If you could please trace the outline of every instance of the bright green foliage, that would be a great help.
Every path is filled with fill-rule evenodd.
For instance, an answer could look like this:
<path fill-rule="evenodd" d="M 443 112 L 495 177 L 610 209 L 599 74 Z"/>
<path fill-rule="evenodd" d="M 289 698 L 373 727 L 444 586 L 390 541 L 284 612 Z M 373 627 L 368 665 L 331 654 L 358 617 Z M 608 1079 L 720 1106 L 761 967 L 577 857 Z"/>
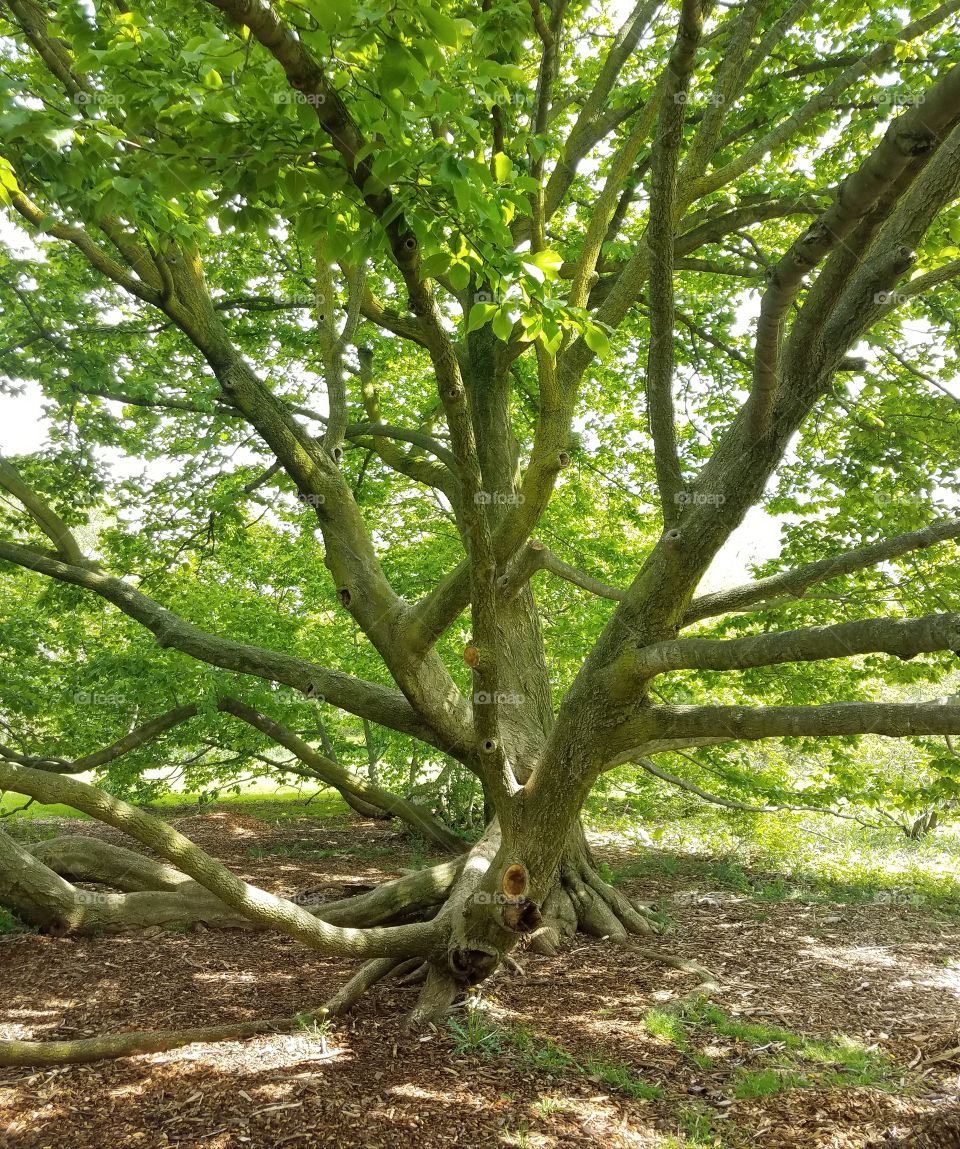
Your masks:
<path fill-rule="evenodd" d="M 643 372 L 651 324 L 645 295 L 615 329 L 567 295 L 611 157 L 652 101 L 676 30 L 677 4 L 658 9 L 609 98 L 610 138 L 581 162 L 540 246 L 529 243 L 540 172 L 558 169 L 618 23 L 619 9 L 572 4 L 558 53 L 555 111 L 538 125 L 535 102 L 542 51 L 525 0 L 465 8 L 445 0 L 272 5 L 318 60 L 365 138 L 371 188 L 389 184 L 395 199 L 377 222 L 312 104 L 245 28 L 208 6 L 150 0 L 128 6 L 61 4 L 51 22 L 85 87 L 71 94 L 8 22 L 0 87 L 0 196 L 28 195 L 45 219 L 32 229 L 11 208 L 0 261 L 0 392 L 39 394 L 50 422 L 50 444 L 16 465 L 109 571 L 132 574 L 147 593 L 198 626 L 389 685 L 382 659 L 337 601 L 312 512 L 283 473 L 253 489 L 274 456 L 228 406 L 200 352 L 162 315 L 93 269 L 78 250 L 49 234 L 58 221 L 83 225 L 105 243 L 137 233 L 149 254 L 174 243 L 197 248 L 220 318 L 247 361 L 317 434 L 326 402 L 319 334 L 325 311 L 344 315 L 348 295 L 338 276 L 333 299 L 324 298 L 316 269 L 367 265 L 367 287 L 400 329 L 411 317 L 384 229 L 402 213 L 451 332 L 521 351 L 511 367 L 510 421 L 522 458 L 530 455 L 543 398 L 536 360 L 582 338 L 591 358 L 574 418 L 568 461 L 536 530 L 560 558 L 617 588 L 628 586 L 662 532 Z M 730 106 L 709 167 L 715 173 L 844 73 L 834 57 L 860 59 L 879 45 L 895 44 L 893 59 L 860 75 L 754 164 L 683 212 L 677 233 L 689 234 L 740 208 L 750 217 L 704 241 L 675 276 L 679 445 L 688 471 L 702 464 L 738 410 L 749 382 L 753 320 L 766 266 L 786 248 L 899 110 L 923 99 L 934 78 L 931 57 L 954 58 L 960 45 L 955 21 L 908 42 L 897 31 L 930 6 L 850 3 L 813 3 L 781 35 Z M 149 801 L 171 786 L 216 797 L 260 775 L 291 780 L 265 738 L 214 712 L 215 696 L 232 692 L 316 742 L 318 714 L 341 761 L 365 772 L 371 748 L 356 717 L 157 646 L 152 637 L 78 588 L 40 581 L 0 569 L 1 715 L 29 753 L 76 757 L 121 737 L 133 725 L 183 700 L 201 699 L 203 712 L 187 725 L 109 765 L 97 779 L 113 792 Z M 779 522 L 783 546 L 754 572 L 760 576 L 920 526 L 958 506 L 957 402 L 950 396 L 960 299 L 951 280 L 883 316 L 864 339 L 869 369 L 836 374 L 832 393 L 803 425 L 761 503 Z M 851 739 L 700 748 L 695 761 L 664 754 L 663 767 L 731 801 L 882 811 L 913 818 L 960 800 L 960 757 L 939 738 L 897 744 Z M 955 690 L 955 658 L 946 651 L 905 663 L 885 656 L 750 668 L 736 675 L 679 672 L 657 682 L 661 701 L 808 705 L 834 698 L 905 701 Z M 454 514 L 439 493 L 390 467 L 368 435 L 346 441 L 342 470 L 374 538 L 384 572 L 404 600 L 416 601 L 445 578 L 463 555 Z M 819 626 L 884 612 L 899 618 L 958 608 L 960 567 L 932 549 L 823 583 L 816 594 L 780 606 L 776 628 Z M 380 726 L 372 734 L 381 777 L 470 831 L 484 822 L 482 788 L 459 762 Z M 426 350 L 370 319 L 356 341 L 371 351 L 381 421 L 448 439 Z M 555 701 L 562 698 L 615 607 L 566 582 L 542 575 L 535 586 Z M 684 146 L 720 103 L 733 29 L 723 8 L 709 18 L 688 97 Z M 602 244 L 597 294 L 646 241 L 650 141 L 634 165 L 641 192 Z M 949 203 L 921 240 L 913 275 L 942 267 L 960 253 L 960 209 Z M 772 616 L 760 609 L 697 624 L 695 634 L 729 638 L 769 630 Z M 465 696 L 471 679 L 461 660 L 472 622 L 461 614 L 436 647 Z M 38 535 L 15 504 L 0 503 L 2 534 L 36 544 Z M 351 423 L 367 419 L 358 359 L 349 350 L 347 392 Z M 648 793 L 665 787 L 629 767 L 597 784 L 601 800 L 622 782 Z M 762 4 L 754 48 L 781 8 Z M 771 214 L 748 208 L 798 202 L 800 207 Z"/>

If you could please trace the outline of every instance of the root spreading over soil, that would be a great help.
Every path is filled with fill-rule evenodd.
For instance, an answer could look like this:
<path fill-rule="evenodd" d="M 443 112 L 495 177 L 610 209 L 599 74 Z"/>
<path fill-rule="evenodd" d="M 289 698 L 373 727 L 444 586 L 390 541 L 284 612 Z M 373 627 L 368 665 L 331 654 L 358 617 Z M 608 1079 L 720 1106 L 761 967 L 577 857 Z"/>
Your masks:
<path fill-rule="evenodd" d="M 904 908 L 763 902 L 694 885 L 681 874 L 617 887 L 636 902 L 662 900 L 672 924 L 662 947 L 715 973 L 708 1006 L 690 996 L 697 979 L 602 938 L 559 938 L 560 946 L 525 945 L 485 986 L 476 1012 L 411 1035 L 401 1019 L 416 999 L 418 969 L 396 969 L 362 998 L 354 1013 L 332 1020 L 301 1016 L 292 1030 L 84 1065 L 0 1069 L 0 1144 L 18 1149 L 175 1146 L 223 1149 L 305 1145 L 387 1147 L 586 1146 L 620 1147 L 719 1146 L 739 1149 L 949 1149 L 960 1146 L 960 967 L 960 925 Z M 322 956 L 279 934 L 197 927 L 177 933 L 158 927 L 128 934 L 61 938 L 25 933 L 0 939 L 0 1039 L 49 1041 L 220 1024 L 250 1028 L 331 998 L 361 966 Z M 407 840 L 380 821 L 294 819 L 277 826 L 229 812 L 191 818 L 180 828 L 245 878 L 283 895 L 306 891 L 326 902 L 374 885 L 412 866 Z M 827 1063 L 838 1034 L 856 1044 L 872 1074 Z M 90 826 L 64 821 L 57 830 L 90 833 Z M 97 829 L 98 836 L 121 845 L 120 835 Z"/>

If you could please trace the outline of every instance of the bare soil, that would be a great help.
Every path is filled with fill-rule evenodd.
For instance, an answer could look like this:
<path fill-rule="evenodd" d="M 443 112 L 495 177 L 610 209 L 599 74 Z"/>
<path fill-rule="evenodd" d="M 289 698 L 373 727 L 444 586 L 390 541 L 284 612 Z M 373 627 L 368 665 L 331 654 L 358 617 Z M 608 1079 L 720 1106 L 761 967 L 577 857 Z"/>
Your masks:
<path fill-rule="evenodd" d="M 724 1146 L 730 1149 L 960 1149 L 960 923 L 906 906 L 815 904 L 761 901 L 693 884 L 681 873 L 625 883 L 625 893 L 665 904 L 672 925 L 658 945 L 707 965 L 722 982 L 713 999 L 732 1017 L 824 1038 L 840 1033 L 889 1055 L 897 1068 L 884 1085 L 797 1087 L 749 1100 L 734 1096 L 737 1072 L 774 1063 L 777 1051 L 719 1036 L 703 1047 L 713 1062 L 706 1069 L 643 1024 L 648 1009 L 670 1007 L 697 989 L 692 977 L 601 941 L 580 940 L 556 959 L 517 954 L 525 975 L 504 970 L 482 989 L 486 1017 L 509 1033 L 523 1026 L 542 1048 L 559 1047 L 578 1064 L 620 1064 L 663 1092 L 656 1100 L 640 1100 L 589 1071 L 540 1066 L 508 1042 L 489 1052 L 460 1052 L 448 1027 L 409 1035 L 402 1023 L 416 991 L 382 983 L 328 1034 L 278 1035 L 72 1068 L 0 1070 L 0 1145 L 25 1149 L 151 1149 L 156 1146 L 220 1149 L 315 1146 L 409 1149 L 434 1146 L 637 1149 L 672 1146 Z M 276 935 L 197 929 L 76 940 L 21 934 L 0 938 L 0 1038 L 64 1039 L 115 1031 L 170 1028 L 290 1014 L 322 1004 L 355 968 Z M 396 875 L 415 860 L 408 839 L 388 825 L 349 818 L 295 818 L 275 824 L 223 811 L 174 820 L 180 829 L 249 879 L 281 894 L 316 889 L 331 899 Z M 112 830 L 64 820 L 57 829 L 120 839 Z M 599 852 L 614 867 L 632 860 L 607 848 Z"/>

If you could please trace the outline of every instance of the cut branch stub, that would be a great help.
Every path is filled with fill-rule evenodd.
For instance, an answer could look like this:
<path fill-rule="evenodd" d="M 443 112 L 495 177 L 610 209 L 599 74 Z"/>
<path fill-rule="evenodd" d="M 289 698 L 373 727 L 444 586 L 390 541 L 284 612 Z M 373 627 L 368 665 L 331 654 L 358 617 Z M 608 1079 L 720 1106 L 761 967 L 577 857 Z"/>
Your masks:
<path fill-rule="evenodd" d="M 501 879 L 501 889 L 503 894 L 510 898 L 521 898 L 528 888 L 529 880 L 527 870 L 522 864 L 515 863 L 506 868 Z"/>
<path fill-rule="evenodd" d="M 464 661 L 470 668 L 477 669 L 480 665 L 480 651 L 475 645 L 467 645 L 464 650 Z"/>

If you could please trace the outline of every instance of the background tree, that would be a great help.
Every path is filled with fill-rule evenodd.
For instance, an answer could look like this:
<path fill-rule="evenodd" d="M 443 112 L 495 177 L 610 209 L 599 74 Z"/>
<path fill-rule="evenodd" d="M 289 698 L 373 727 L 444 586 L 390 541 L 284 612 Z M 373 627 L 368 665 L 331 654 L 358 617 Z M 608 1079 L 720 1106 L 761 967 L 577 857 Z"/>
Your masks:
<path fill-rule="evenodd" d="M 549 950 L 577 927 L 624 940 L 650 924 L 593 869 L 577 816 L 589 791 L 608 770 L 679 751 L 776 738 L 925 737 L 960 734 L 960 708 L 931 701 L 880 701 L 877 682 L 940 677 L 960 646 L 956 569 L 943 567 L 942 545 L 957 537 L 956 402 L 949 385 L 955 328 L 960 69 L 952 66 L 960 0 L 914 11 L 864 5 L 640 3 L 618 21 L 578 4 L 500 3 L 466 11 L 447 4 L 267 5 L 251 0 L 46 10 L 32 0 L 6 0 L 1 183 L 16 230 L 5 258 L 3 366 L 12 380 L 39 384 L 55 429 L 50 451 L 2 465 L 6 533 L 0 552 L 23 587 L 42 574 L 85 605 L 95 595 L 154 636 L 160 653 L 143 643 L 144 695 L 215 710 L 257 701 L 250 679 L 292 688 L 458 762 L 479 779 L 492 818 L 468 857 L 402 894 L 405 923 L 383 926 L 383 902 L 320 916 L 251 888 L 150 816 L 34 762 L 0 761 L 0 785 L 43 800 L 64 800 L 134 834 L 234 911 L 329 951 L 370 959 L 339 1004 L 399 966 L 427 973 L 415 1017 L 430 1017 L 494 968 L 525 933 Z M 749 511 L 760 503 L 786 518 L 782 553 L 748 585 L 697 595 L 706 571 Z M 123 474 L 110 457 L 149 464 Z"/>

